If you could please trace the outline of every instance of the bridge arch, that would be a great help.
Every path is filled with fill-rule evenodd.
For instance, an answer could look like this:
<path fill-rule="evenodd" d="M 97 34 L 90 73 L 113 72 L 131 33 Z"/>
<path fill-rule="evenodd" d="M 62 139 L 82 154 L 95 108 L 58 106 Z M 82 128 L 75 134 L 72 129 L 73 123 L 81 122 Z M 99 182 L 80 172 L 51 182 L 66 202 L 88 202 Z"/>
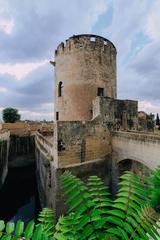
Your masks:
<path fill-rule="evenodd" d="M 137 175 L 142 176 L 142 175 L 146 175 L 146 176 L 150 174 L 151 170 L 152 169 L 148 167 L 150 166 L 146 166 L 145 162 L 137 160 L 137 159 L 130 158 L 126 157 L 127 158 L 123 157 L 125 158 L 121 158 L 114 160 L 112 160 L 112 187 L 111 187 L 113 198 L 115 197 L 118 190 L 118 186 L 119 178 L 125 171 L 131 171 Z"/>
<path fill-rule="evenodd" d="M 144 161 L 134 160 L 136 159 L 124 158 L 126 159 L 122 159 L 118 161 L 117 162 L 117 168 L 118 176 L 122 175 L 125 171 L 131 171 L 138 175 L 148 175 L 151 171 L 151 169 L 146 164 Z"/>

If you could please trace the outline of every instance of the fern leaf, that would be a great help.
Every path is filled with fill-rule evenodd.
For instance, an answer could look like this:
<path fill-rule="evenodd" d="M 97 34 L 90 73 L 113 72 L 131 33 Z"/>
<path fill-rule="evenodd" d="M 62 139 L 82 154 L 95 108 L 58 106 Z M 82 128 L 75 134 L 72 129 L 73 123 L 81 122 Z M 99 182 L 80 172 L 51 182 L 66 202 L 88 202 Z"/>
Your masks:
<path fill-rule="evenodd" d="M 15 235 L 18 237 L 22 235 L 24 230 L 24 221 L 23 223 L 20 219 L 19 221 L 17 221 L 15 229 Z"/>
<path fill-rule="evenodd" d="M 46 234 L 46 236 L 51 237 L 49 236 L 53 236 L 54 232 L 55 225 L 54 222 L 54 214 L 52 209 L 48 208 L 43 208 L 41 212 L 39 214 L 38 221 L 41 223 L 36 226 L 38 227 L 39 225 L 42 226 L 42 232 Z"/>
<path fill-rule="evenodd" d="M 138 212 L 138 213 L 140 220 L 139 224 L 136 227 L 130 238 L 130 239 L 134 239 L 135 234 L 139 234 L 140 237 L 146 240 L 150 238 L 146 235 L 146 233 L 154 239 L 158 240 L 160 235 L 159 234 L 157 230 L 156 231 L 155 226 L 159 226 L 155 222 L 159 220 L 159 214 L 156 213 L 154 209 L 148 206 L 144 207 L 143 207 L 141 211 Z M 152 222 L 152 224 L 149 223 Z"/>
<path fill-rule="evenodd" d="M 70 215 L 63 217 L 65 216 L 61 216 L 58 221 L 58 222 L 55 227 L 56 228 L 56 232 L 54 234 L 55 239 L 60 240 L 64 239 L 67 240 L 73 240 L 77 239 L 78 240 L 79 238 L 80 240 L 78 231 L 76 231 L 76 226 L 78 223 L 74 218 L 74 214 L 70 214 Z"/>
<path fill-rule="evenodd" d="M 79 220 L 79 224 L 75 224 L 74 226 L 76 230 L 79 234 L 81 239 L 97 239 L 96 236 L 105 225 L 105 219 L 102 218 L 102 214 L 104 214 L 104 209 L 112 204 L 110 198 L 107 202 L 108 197 L 108 193 L 104 191 L 105 189 L 104 185 L 100 178 L 93 176 L 88 179 L 88 183 L 86 186 L 81 180 L 67 172 L 61 177 L 64 190 L 64 193 L 67 193 L 69 199 L 65 202 L 69 204 L 68 213 L 74 212 L 74 217 L 73 221 Z"/>
<path fill-rule="evenodd" d="M 30 221 L 27 225 L 26 229 L 25 230 L 24 236 L 25 238 L 30 239 L 32 237 L 34 229 L 34 225 L 35 225 L 34 221 Z"/>

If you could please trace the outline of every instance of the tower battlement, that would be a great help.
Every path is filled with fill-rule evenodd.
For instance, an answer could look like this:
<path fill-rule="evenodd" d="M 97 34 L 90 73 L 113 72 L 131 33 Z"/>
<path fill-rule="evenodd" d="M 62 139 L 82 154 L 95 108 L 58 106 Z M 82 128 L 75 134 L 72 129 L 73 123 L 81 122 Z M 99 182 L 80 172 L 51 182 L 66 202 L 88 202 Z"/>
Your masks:
<path fill-rule="evenodd" d="M 92 48 L 90 49 L 98 48 L 102 51 L 107 52 L 107 50 L 109 50 L 116 53 L 116 49 L 112 42 L 105 38 L 97 35 L 87 34 L 83 34 L 79 35 L 74 35 L 68 39 L 67 39 L 65 43 L 63 42 L 60 43 L 55 51 L 55 56 L 72 51 L 74 51 L 80 49 L 86 49 Z"/>

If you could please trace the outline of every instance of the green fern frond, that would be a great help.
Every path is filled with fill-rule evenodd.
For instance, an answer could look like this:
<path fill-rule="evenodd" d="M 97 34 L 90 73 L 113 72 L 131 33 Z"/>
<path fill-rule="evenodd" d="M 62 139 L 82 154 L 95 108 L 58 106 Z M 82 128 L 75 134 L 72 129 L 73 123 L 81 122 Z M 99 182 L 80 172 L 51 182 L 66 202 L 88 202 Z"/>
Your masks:
<path fill-rule="evenodd" d="M 53 236 L 55 224 L 54 223 L 54 214 L 52 209 L 48 208 L 43 208 L 43 210 L 39 213 L 38 222 L 39 220 L 41 227 L 42 225 L 42 230 L 46 235 L 46 236 L 50 237 L 48 236 Z M 38 223 L 37 227 L 39 225 Z"/>
<path fill-rule="evenodd" d="M 77 219 L 79 223 L 75 226 L 76 230 L 79 234 L 81 240 L 86 239 L 99 239 L 99 234 L 103 240 L 102 235 L 106 240 L 106 235 L 104 230 L 105 224 L 105 217 L 107 209 L 111 205 L 111 201 L 108 197 L 108 193 L 104 184 L 101 179 L 95 176 L 91 176 L 88 180 L 88 183 L 86 184 L 82 181 L 68 172 L 65 172 L 62 177 L 62 182 L 64 189 L 65 194 L 67 194 L 67 199 L 66 204 L 70 204 L 68 213 L 74 212 L 73 216 L 76 223 Z"/>
<path fill-rule="evenodd" d="M 116 227 L 115 234 L 121 239 L 129 239 L 129 238 L 134 231 L 134 230 L 139 224 L 138 217 L 137 219 L 138 214 L 149 199 L 148 194 L 148 190 L 146 187 L 147 183 L 147 179 L 137 177 L 136 175 L 131 172 L 126 172 L 125 174 L 121 176 L 121 180 L 119 184 L 120 188 L 117 194 L 117 198 L 114 202 L 111 210 L 108 210 L 108 215 L 110 216 L 105 219 L 111 224 L 111 225 L 107 232 L 113 232 Z M 135 233 L 134 237 L 136 238 L 134 239 L 140 239 L 137 233 Z M 141 231 L 143 232 L 143 228 Z"/>
<path fill-rule="evenodd" d="M 27 225 L 28 226 L 24 227 L 24 223 L 20 220 L 15 224 L 11 222 L 7 222 L 6 225 L 1 219 L 0 224 L 0 239 L 3 240 L 19 240 L 24 239 L 29 240 L 33 239 L 32 240 L 53 240 L 55 239 L 52 237 L 48 237 L 43 231 L 42 225 L 40 224 L 37 226 L 36 227 L 34 221 L 30 221 Z"/>
<path fill-rule="evenodd" d="M 159 233 L 158 233 L 157 229 L 160 229 L 160 228 L 157 223 L 159 220 L 160 216 L 158 215 L 154 209 L 147 205 L 148 206 L 143 207 L 138 213 L 138 218 L 137 216 L 138 222 L 137 226 L 135 226 L 134 231 L 131 236 L 130 239 L 135 239 L 135 233 L 137 236 L 137 234 L 143 239 L 151 239 L 147 236 L 153 237 L 151 238 L 154 239 L 158 240 L 160 237 Z"/>
<path fill-rule="evenodd" d="M 160 213 L 160 167 L 156 169 L 152 172 L 152 173 L 150 177 L 150 181 L 152 182 L 151 192 L 150 190 L 151 206 L 155 209 Z"/>
<path fill-rule="evenodd" d="M 55 227 L 56 231 L 54 235 L 55 239 L 59 240 L 63 239 L 68 240 L 73 240 L 78 239 L 76 240 L 80 239 L 79 232 L 75 229 L 77 229 L 78 222 L 79 223 L 77 219 L 76 221 L 73 215 L 75 214 L 71 214 L 67 216 L 61 216 L 58 221 L 58 222 Z"/>

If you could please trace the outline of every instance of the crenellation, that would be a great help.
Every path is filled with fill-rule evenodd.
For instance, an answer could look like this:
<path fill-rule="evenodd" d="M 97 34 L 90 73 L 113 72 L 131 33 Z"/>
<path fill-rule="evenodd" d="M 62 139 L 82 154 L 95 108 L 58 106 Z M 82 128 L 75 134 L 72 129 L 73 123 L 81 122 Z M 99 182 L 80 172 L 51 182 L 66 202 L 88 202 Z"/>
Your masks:
<path fill-rule="evenodd" d="M 66 44 L 63 42 L 60 43 L 55 51 L 55 56 L 64 53 L 64 54 L 69 52 L 70 51 L 75 51 L 76 49 L 86 50 L 89 48 L 92 50 L 95 49 L 95 48 L 100 50 L 100 48 L 102 52 L 107 52 L 108 50 L 111 54 L 111 50 L 113 54 L 117 54 L 115 46 L 107 39 L 104 38 L 96 35 L 89 35 L 85 34 L 83 35 L 75 35 L 66 40 Z M 94 40 L 94 41 L 92 40 L 93 38 Z"/>

